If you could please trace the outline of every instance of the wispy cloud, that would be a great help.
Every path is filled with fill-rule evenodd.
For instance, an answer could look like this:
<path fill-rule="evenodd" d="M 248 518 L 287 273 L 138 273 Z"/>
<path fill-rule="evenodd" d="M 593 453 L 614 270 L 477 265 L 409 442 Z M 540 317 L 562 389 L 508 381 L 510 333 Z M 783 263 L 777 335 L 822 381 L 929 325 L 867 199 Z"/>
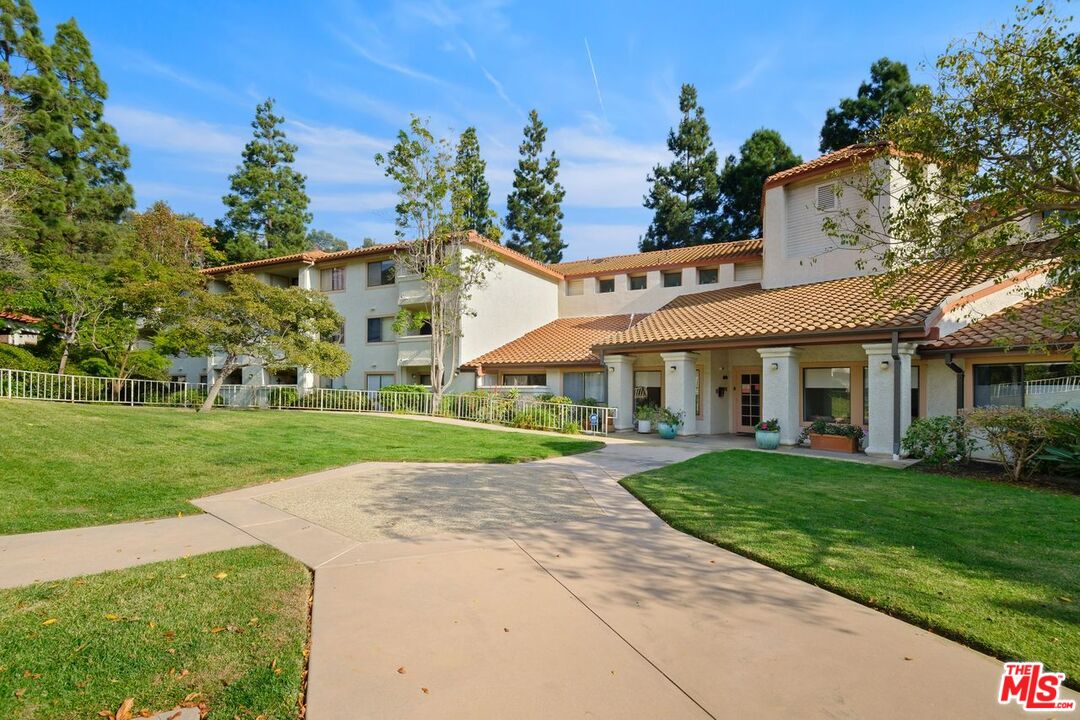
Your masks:
<path fill-rule="evenodd" d="M 757 80 L 772 64 L 774 60 L 774 55 L 771 53 L 762 56 L 744 73 L 732 84 L 731 89 L 736 92 L 743 90 L 753 85 Z"/>
<path fill-rule="evenodd" d="M 113 104 L 108 106 L 106 112 L 107 118 L 117 129 L 124 141 L 133 145 L 174 153 L 191 154 L 221 158 L 238 158 L 246 139 L 243 135 L 215 124 L 123 105 Z"/>
<path fill-rule="evenodd" d="M 286 123 L 289 138 L 299 146 L 296 165 L 313 183 L 379 183 L 384 181 L 384 174 L 374 163 L 374 154 L 388 150 L 391 144 L 390 140 L 372 136 L 346 128 L 320 125 L 293 120 Z"/>
<path fill-rule="evenodd" d="M 440 0 L 408 0 L 395 3 L 396 10 L 407 19 L 420 20 L 441 28 L 454 27 L 462 21 L 461 16 Z"/>
<path fill-rule="evenodd" d="M 161 78 L 204 94 L 216 97 L 234 103 L 243 103 L 241 94 L 227 88 L 219 83 L 195 76 L 165 63 L 160 62 L 141 50 L 121 50 L 122 61 L 125 70 Z"/>
<path fill-rule="evenodd" d="M 400 106 L 343 84 L 327 80 L 322 76 L 311 76 L 308 83 L 308 90 L 318 98 L 384 121 L 395 126 L 402 126 L 408 122 L 410 111 Z"/>
<path fill-rule="evenodd" d="M 519 116 L 524 116 L 523 109 L 510 98 L 501 82 L 490 73 L 487 68 L 481 65 L 480 67 L 486 79 L 494 88 L 498 96 Z"/>
<path fill-rule="evenodd" d="M 388 191 L 362 192 L 355 191 L 335 193 L 331 192 L 321 193 L 315 193 L 311 195 L 311 206 L 313 210 L 328 212 L 364 212 L 394 208 L 398 200 L 396 193 Z"/>
<path fill-rule="evenodd" d="M 357 42 L 347 35 L 341 32 L 334 32 L 335 36 L 347 47 L 362 58 L 375 65 L 408 78 L 422 81 L 442 86 L 451 86 L 449 83 L 435 76 L 409 66 L 394 59 L 377 54 L 365 46 Z"/>
<path fill-rule="evenodd" d="M 607 119 L 606 110 L 601 92 L 596 69 L 592 56 L 587 36 L 584 39 L 585 47 L 589 64 L 601 111 L 606 122 Z"/>

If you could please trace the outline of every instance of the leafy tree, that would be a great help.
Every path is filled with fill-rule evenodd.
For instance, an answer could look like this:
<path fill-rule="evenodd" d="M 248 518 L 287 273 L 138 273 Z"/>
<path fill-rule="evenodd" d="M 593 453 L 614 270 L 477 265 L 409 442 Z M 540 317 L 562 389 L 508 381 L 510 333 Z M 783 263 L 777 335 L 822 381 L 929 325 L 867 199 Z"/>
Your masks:
<path fill-rule="evenodd" d="M 307 236 L 307 250 L 321 250 L 325 252 L 335 252 L 349 249 L 348 242 L 325 230 L 311 230 Z"/>
<path fill-rule="evenodd" d="M 457 149 L 454 173 L 457 184 L 452 192 L 452 201 L 462 208 L 465 226 L 470 229 L 489 239 L 497 241 L 502 236 L 496 220 L 496 213 L 489 207 L 490 189 L 485 177 L 486 162 L 482 159 L 476 129 L 469 126 L 461 135 Z"/>
<path fill-rule="evenodd" d="M 378 244 L 373 238 L 366 236 L 362 239 L 361 247 L 366 248 L 373 247 Z"/>
<path fill-rule="evenodd" d="M 111 306 L 114 300 L 111 290 L 104 280 L 102 267 L 64 255 L 57 255 L 47 263 L 40 257 L 36 258 L 39 265 L 29 286 L 28 295 L 30 300 L 22 304 L 42 319 L 42 329 L 47 338 L 55 339 L 60 347 L 60 356 L 57 372 L 61 375 L 65 374 L 71 353 L 83 340 L 83 333 L 93 320 Z"/>
<path fill-rule="evenodd" d="M 557 182 L 559 163 L 553 150 L 545 160 L 542 156 L 547 130 L 534 108 L 529 115 L 529 121 L 524 130 L 524 139 L 519 149 L 520 155 L 518 166 L 514 172 L 513 189 L 508 198 L 505 225 L 510 232 L 506 245 L 545 264 L 559 262 L 567 245 L 561 240 L 562 218 L 561 204 L 566 190 Z"/>
<path fill-rule="evenodd" d="M 208 236 L 208 230 L 201 220 L 191 215 L 185 215 L 174 212 L 166 201 L 156 201 L 144 212 L 131 214 L 129 221 L 132 231 L 132 249 L 145 256 L 152 262 L 178 269 L 187 268 L 201 268 L 220 259 Z"/>
<path fill-rule="evenodd" d="M 872 64 L 870 71 L 870 81 L 861 83 L 855 98 L 843 98 L 838 107 L 829 109 L 820 134 L 820 151 L 825 154 L 853 144 L 875 139 L 881 125 L 890 119 L 903 115 L 915 100 L 918 90 L 926 86 L 912 84 L 907 64 L 882 58 Z"/>
<path fill-rule="evenodd" d="M 703 108 L 698 104 L 696 88 L 690 84 L 683 84 L 678 105 L 682 116 L 677 129 L 670 129 L 667 145 L 675 159 L 668 165 L 657 165 L 648 179 L 652 185 L 643 205 L 654 212 L 654 217 L 645 235 L 639 242 L 640 250 L 647 251 L 696 245 L 712 242 L 716 239 L 719 223 L 720 198 L 719 194 L 718 157 L 711 140 Z"/>
<path fill-rule="evenodd" d="M 799 164 L 803 161 L 783 140 L 777 131 L 763 128 L 755 131 L 740 147 L 738 159 L 733 154 L 727 158 L 719 180 L 719 187 L 723 202 L 722 222 L 717 240 L 739 240 L 760 237 L 762 232 L 762 188 L 766 179 L 771 175 Z"/>
<path fill-rule="evenodd" d="M 216 224 L 219 245 L 229 262 L 239 262 L 303 252 L 307 247 L 306 225 L 313 219 L 308 209 L 309 200 L 306 190 L 306 178 L 293 167 L 297 146 L 288 142 L 281 126 L 285 119 L 273 113 L 274 99 L 268 99 L 258 105 L 253 123 L 254 137 L 243 149 L 241 164 L 230 177 L 230 193 L 222 197 L 227 213 Z"/>
<path fill-rule="evenodd" d="M 423 120 L 413 115 L 408 131 L 399 131 L 395 145 L 386 155 L 376 154 L 376 161 L 398 185 L 399 202 L 396 207 L 396 236 L 406 242 L 406 248 L 398 254 L 397 261 L 409 272 L 420 276 L 432 298 L 429 308 L 418 312 L 400 311 L 395 329 L 417 329 L 426 322 L 430 324 L 432 347 L 430 373 L 436 406 L 453 381 L 459 364 L 457 356 L 463 317 L 471 313 L 468 303 L 473 290 L 483 285 L 485 274 L 494 265 L 489 254 L 475 246 L 466 251 L 470 236 L 465 210 L 473 200 L 466 185 L 457 182 L 454 174 L 455 164 L 450 143 L 444 139 L 436 139 Z"/>
<path fill-rule="evenodd" d="M 339 376 L 348 370 L 351 358 L 347 351 L 331 339 L 339 330 L 342 319 L 324 294 L 296 287 L 280 288 L 261 282 L 249 274 L 235 272 L 224 279 L 229 291 L 219 293 L 200 288 L 188 296 L 190 304 L 185 313 L 189 321 L 172 329 L 163 336 L 162 347 L 174 352 L 183 351 L 193 355 L 212 355 L 223 359 L 200 412 L 211 409 L 227 376 L 237 369 L 258 363 L 270 371 L 293 366 L 304 366 L 322 375 Z"/>
<path fill-rule="evenodd" d="M 1043 261 L 1048 249 L 1042 241 L 1050 239 L 1057 261 L 1044 268 L 1061 291 L 1031 290 L 1033 296 L 1049 295 L 1043 324 L 1068 336 L 1080 336 L 1080 316 L 1069 311 L 1080 302 L 1080 184 L 1080 39 L 1070 26 L 1071 19 L 1057 16 L 1048 4 L 1018 6 L 1016 19 L 992 33 L 981 32 L 953 43 L 935 63 L 939 78 L 935 88 L 920 88 L 907 114 L 894 119 L 885 128 L 885 135 L 893 144 L 891 164 L 841 188 L 870 201 L 859 211 L 845 211 L 825 220 L 824 230 L 844 244 L 863 248 L 885 272 L 879 279 L 880 285 L 902 283 L 913 265 L 943 257 L 953 258 L 969 276 L 990 271 L 1002 276 Z"/>

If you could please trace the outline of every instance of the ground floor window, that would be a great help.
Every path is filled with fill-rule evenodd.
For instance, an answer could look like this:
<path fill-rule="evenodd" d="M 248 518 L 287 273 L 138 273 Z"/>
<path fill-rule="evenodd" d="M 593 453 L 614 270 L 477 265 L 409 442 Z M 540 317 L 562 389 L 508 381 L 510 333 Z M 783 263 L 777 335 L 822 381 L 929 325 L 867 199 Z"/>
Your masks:
<path fill-rule="evenodd" d="M 228 374 L 224 380 L 224 384 L 229 385 L 243 384 L 242 369 L 238 368 Z"/>
<path fill-rule="evenodd" d="M 373 391 L 380 390 L 385 387 L 396 383 L 396 375 L 388 373 L 386 374 L 366 374 L 365 383 L 366 390 Z"/>
<path fill-rule="evenodd" d="M 598 401 L 605 397 L 604 387 L 605 377 L 605 372 L 568 372 L 563 374 L 563 395 L 572 399 L 575 403 L 579 403 L 586 399 Z"/>
<path fill-rule="evenodd" d="M 829 368 L 803 368 L 803 420 L 810 422 L 821 419 L 831 422 L 848 422 L 851 416 L 851 388 L 850 367 L 833 367 Z"/>
<path fill-rule="evenodd" d="M 635 406 L 649 404 L 657 406 L 661 406 L 661 371 L 634 371 L 634 390 Z"/>
<path fill-rule="evenodd" d="M 974 369 L 974 403 L 975 407 L 992 406 L 1039 407 L 1062 406 L 1073 409 L 1080 409 L 1080 366 L 1068 363 L 1017 363 L 1011 364 L 976 365 Z"/>
<path fill-rule="evenodd" d="M 522 373 L 520 374 L 504 374 L 502 384 L 506 386 L 547 386 L 547 379 L 545 373 Z"/>

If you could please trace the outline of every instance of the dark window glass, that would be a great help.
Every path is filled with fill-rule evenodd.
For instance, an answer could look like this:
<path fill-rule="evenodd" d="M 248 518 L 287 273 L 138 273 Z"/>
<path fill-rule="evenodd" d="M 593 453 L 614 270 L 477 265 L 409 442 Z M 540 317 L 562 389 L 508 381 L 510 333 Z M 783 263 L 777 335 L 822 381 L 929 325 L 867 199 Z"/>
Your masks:
<path fill-rule="evenodd" d="M 393 260 L 385 260 L 381 261 L 367 263 L 368 278 L 368 286 L 380 286 L 393 284 L 395 281 L 395 265 Z"/>
<path fill-rule="evenodd" d="M 643 275 L 637 276 L 629 276 L 629 290 L 644 290 L 647 286 L 647 276 Z"/>
<path fill-rule="evenodd" d="M 718 268 L 698 268 L 698 283 L 703 285 L 708 284 L 716 284 L 718 281 Z"/>
<path fill-rule="evenodd" d="M 367 342 L 381 342 L 383 339 L 383 318 L 368 318 L 367 323 Z"/>
<path fill-rule="evenodd" d="M 663 287 L 679 287 L 682 283 L 682 275 L 681 271 L 675 271 L 673 272 L 667 272 L 663 273 Z"/>
<path fill-rule="evenodd" d="M 611 293 L 615 291 L 615 282 L 614 278 L 603 278 L 598 280 L 598 293 Z"/>
<path fill-rule="evenodd" d="M 509 374 L 503 376 L 503 385 L 510 386 L 546 386 L 547 382 L 546 378 L 546 374 L 541 373 L 539 374 Z"/>

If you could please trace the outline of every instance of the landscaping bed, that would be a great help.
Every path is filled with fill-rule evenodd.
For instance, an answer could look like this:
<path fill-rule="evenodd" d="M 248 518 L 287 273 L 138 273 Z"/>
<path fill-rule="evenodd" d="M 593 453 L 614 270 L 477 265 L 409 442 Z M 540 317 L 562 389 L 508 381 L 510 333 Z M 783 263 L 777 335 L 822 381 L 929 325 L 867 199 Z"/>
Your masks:
<path fill-rule="evenodd" d="M 214 718 L 296 719 L 300 714 L 308 635 L 308 602 L 311 591 L 310 573 L 303 565 L 266 546 L 208 554 L 72 579 L 0 591 L 0 716 L 8 720 L 86 720 L 106 710 L 114 713 L 130 697 L 133 717 L 142 710 L 157 712 L 186 704 L 202 706 Z"/>
<path fill-rule="evenodd" d="M 1062 492 L 985 480 L 790 455 L 734 450 L 704 456 L 623 479 L 622 484 L 674 527 L 775 568 L 1004 659 L 1037 660 L 1069 676 L 1069 684 L 1077 688 L 1080 673 L 1080 497 Z"/>
<path fill-rule="evenodd" d="M 587 451 L 603 445 L 588 439 L 484 429 L 393 417 L 305 412 L 210 412 L 197 414 L 189 410 L 0 400 L 0 535 L 102 524 L 199 512 L 188 500 L 210 494 L 362 461 L 519 462 Z"/>

